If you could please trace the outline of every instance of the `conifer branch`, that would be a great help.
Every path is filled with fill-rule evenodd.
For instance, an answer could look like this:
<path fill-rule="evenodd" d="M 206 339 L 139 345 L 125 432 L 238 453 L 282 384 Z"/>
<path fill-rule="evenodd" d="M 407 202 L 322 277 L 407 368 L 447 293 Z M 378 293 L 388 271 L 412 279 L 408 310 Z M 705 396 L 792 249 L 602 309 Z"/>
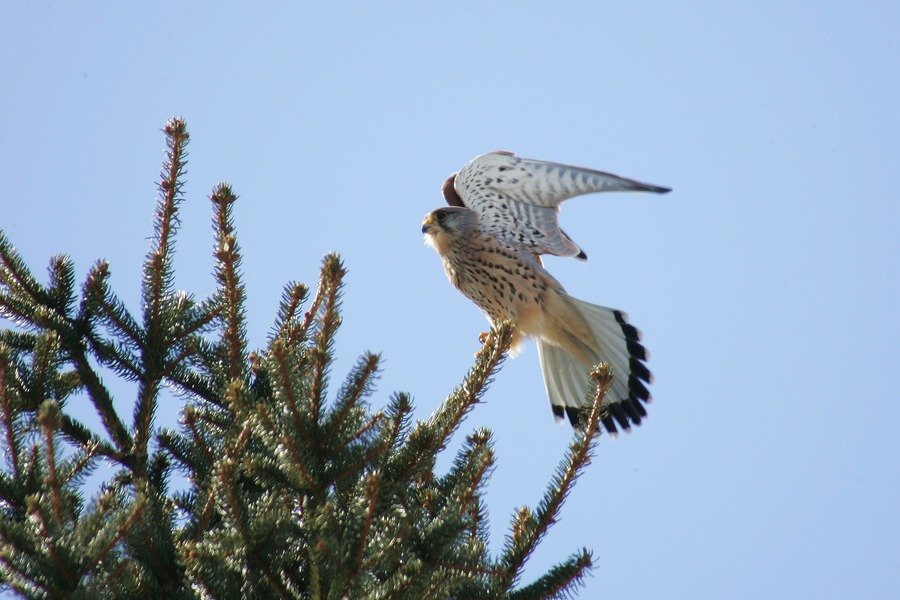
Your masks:
<path fill-rule="evenodd" d="M 143 304 L 144 312 L 141 351 L 141 369 L 138 375 L 139 382 L 138 399 L 134 410 L 133 423 L 134 436 L 131 453 L 134 463 L 132 467 L 136 477 L 143 479 L 147 476 L 148 446 L 151 436 L 166 357 L 171 341 L 171 324 L 165 315 L 182 312 L 178 309 L 179 299 L 171 292 L 174 273 L 172 262 L 174 237 L 178 224 L 177 210 L 180 203 L 181 176 L 185 168 L 186 148 L 189 137 L 184 122 L 179 119 L 170 119 L 164 130 L 167 136 L 167 163 L 164 165 L 159 186 L 160 196 L 157 206 L 154 228 L 154 242 L 144 264 Z"/>
<path fill-rule="evenodd" d="M 43 597 L 59 597 L 59 594 L 54 593 L 50 588 L 39 579 L 40 573 L 32 573 L 22 568 L 11 560 L 5 547 L 0 553 L 0 562 L 3 566 L 5 571 L 16 576 L 18 580 L 8 577 L 4 583 L 8 585 L 22 597 L 34 597 L 38 595 L 30 590 L 40 591 Z"/>
<path fill-rule="evenodd" d="M 372 571 L 376 565 L 382 563 L 382 561 L 387 562 L 386 557 L 391 556 L 404 541 L 399 537 L 394 537 L 389 540 L 382 547 L 374 549 L 370 558 L 365 562 L 360 565 L 359 573 L 367 573 Z"/>
<path fill-rule="evenodd" d="M 298 469 L 300 477 L 299 484 L 312 490 L 318 496 L 320 492 L 317 488 L 317 480 L 314 476 L 310 467 L 306 464 L 307 462 L 300 454 L 294 441 L 294 438 L 290 436 L 285 436 L 282 441 L 284 447 L 288 450 L 288 454 L 293 460 L 292 465 Z"/>
<path fill-rule="evenodd" d="M 7 294 L 0 295 L 6 302 L 3 311 L 13 318 L 33 325 L 46 327 L 50 332 L 56 332 L 65 344 L 75 366 L 91 394 L 92 399 L 99 399 L 103 405 L 104 395 L 98 384 L 99 379 L 91 376 L 92 369 L 83 358 L 83 348 L 80 341 L 71 342 L 78 339 L 78 333 L 72 330 L 75 323 L 65 315 L 74 301 L 73 287 L 74 283 L 73 265 L 67 257 L 54 257 L 50 266 L 51 280 L 50 292 L 43 290 L 30 274 L 15 252 L 0 233 L 0 237 L 4 268 L 0 269 L 4 283 L 11 283 L 21 293 L 27 295 L 27 301 L 38 307 L 27 307 L 19 300 L 12 298 Z M 112 437 L 121 443 L 127 441 L 127 435 L 121 423 L 117 423 L 108 406 L 100 411 Z M 30 348 L 35 354 L 36 367 L 40 367 L 44 373 L 52 366 L 47 362 L 52 356 L 40 350 L 42 337 L 36 337 L 37 343 Z M 78 429 L 68 427 L 72 420 L 63 416 L 62 421 L 64 432 L 80 438 Z M 36 389 L 38 398 L 43 395 Z M 58 345 L 54 345 L 54 356 Z"/>
<path fill-rule="evenodd" d="M 133 441 L 115 409 L 111 395 L 87 358 L 87 348 L 78 338 L 62 335 L 61 340 L 68 359 L 73 365 L 107 432 L 115 444 L 118 454 L 116 459 L 121 460 L 131 449 Z M 94 297 L 90 287 L 97 285 L 108 276 L 108 263 L 100 262 L 91 272 L 85 285 L 85 302 L 82 308 L 82 316 L 79 320 L 88 321 L 91 311 L 88 305 L 88 298 Z M 87 330 L 84 335 L 90 340 L 94 338 Z M 96 344 L 91 344 L 96 348 Z"/>
<path fill-rule="evenodd" d="M 296 429 L 307 446 L 313 446 L 313 441 L 305 421 L 305 417 L 301 413 L 295 393 L 292 372 L 288 362 L 288 349 L 281 339 L 275 339 L 271 346 L 271 354 L 276 364 L 278 376 L 275 381 L 277 392 L 286 403 L 294 422 Z"/>
<path fill-rule="evenodd" d="M 9 242 L 4 233 L 0 230 L 0 283 L 11 291 L 8 297 L 17 297 L 27 302 L 32 306 L 45 306 L 48 295 L 30 272 L 15 249 Z M 30 324 L 40 327 L 41 323 L 31 319 Z"/>
<path fill-rule="evenodd" d="M 186 395 L 197 399 L 197 401 L 221 408 L 225 405 L 221 395 L 221 389 L 217 388 L 214 375 L 217 371 L 214 361 L 210 360 L 210 355 L 216 353 L 214 345 L 200 336 L 191 338 L 191 348 L 193 352 L 185 357 L 185 362 L 196 368 L 180 368 L 167 371 L 166 376 L 171 383 Z"/>
<path fill-rule="evenodd" d="M 459 426 L 463 418 L 480 400 L 486 390 L 491 377 L 499 368 L 506 356 L 512 339 L 513 328 L 511 323 L 505 321 L 490 332 L 476 358 L 476 363 L 460 387 L 455 390 L 428 422 L 438 430 L 438 448 L 443 449 L 447 441 Z"/>
<path fill-rule="evenodd" d="M 322 457 L 325 459 L 333 458 L 340 454 L 344 450 L 348 449 L 355 445 L 364 446 L 363 437 L 372 430 L 382 421 L 384 417 L 383 413 L 379 412 L 374 415 L 364 424 L 340 443 L 336 450 L 329 455 Z M 372 447 L 360 460 L 360 463 L 365 464 L 371 461 L 387 448 L 387 444 L 383 443 Z M 349 473 L 354 471 L 357 465 L 354 465 L 334 477 L 336 481 L 341 479 Z"/>
<path fill-rule="evenodd" d="M 110 276 L 109 263 L 104 261 L 99 261 L 90 272 L 84 286 L 85 294 L 85 299 L 101 309 L 104 322 L 111 328 L 114 333 L 123 338 L 138 351 L 146 351 L 145 339 L 139 325 L 128 312 L 124 304 L 109 288 L 107 283 Z M 138 374 L 137 366 L 132 366 L 133 373 Z M 92 342 L 96 340 L 95 336 L 91 336 Z M 83 308 L 83 313 L 88 311 Z"/>
<path fill-rule="evenodd" d="M 384 438 L 388 447 L 392 449 L 397 447 L 408 430 L 410 423 L 410 418 L 412 410 L 412 406 L 409 396 L 404 393 L 399 393 L 392 397 L 386 413 L 386 421 L 389 426 L 385 429 Z"/>
<path fill-rule="evenodd" d="M 104 440 L 96 435 L 82 424 L 74 419 L 69 415 L 65 413 L 59 414 L 60 426 L 60 430 L 67 438 L 80 447 L 89 448 L 93 448 L 96 454 L 104 456 L 114 460 L 119 456 L 118 452 Z"/>
<path fill-rule="evenodd" d="M 584 548 L 580 553 L 573 556 L 563 563 L 555 566 L 541 577 L 527 586 L 509 593 L 509 600 L 540 600 L 570 597 L 575 587 L 581 585 L 585 577 L 593 566 L 591 553 Z"/>
<path fill-rule="evenodd" d="M 467 475 L 467 481 L 462 486 L 459 507 L 459 516 L 462 517 L 469 512 L 472 503 L 478 501 L 478 490 L 489 474 L 494 464 L 493 452 L 491 446 L 490 432 L 482 430 L 470 436 L 468 442 L 471 448 L 467 454 L 467 466 L 470 471 Z"/>
<path fill-rule="evenodd" d="M 58 522 L 62 522 L 64 518 L 62 505 L 63 503 L 59 480 L 57 476 L 56 463 L 55 433 L 58 426 L 58 405 L 54 402 L 48 400 L 42 404 L 38 419 L 43 429 L 48 473 L 47 479 L 54 516 Z"/>
<path fill-rule="evenodd" d="M 227 457 L 218 465 L 218 478 L 220 483 L 224 490 L 229 510 L 230 520 L 233 523 L 238 534 L 243 538 L 247 538 L 247 532 L 239 500 L 236 493 L 234 480 L 235 476 L 236 465 L 232 457 Z"/>
<path fill-rule="evenodd" d="M 62 474 L 61 481 L 67 486 L 75 481 L 88 475 L 92 470 L 95 464 L 95 459 L 99 454 L 95 446 L 90 444 L 80 448 L 77 452 L 63 461 L 60 471 Z M 61 422 L 60 418 L 59 431 L 62 431 Z"/>
<path fill-rule="evenodd" d="M 196 347 L 192 344 L 187 344 L 179 353 L 166 363 L 160 372 L 160 379 L 166 379 L 173 378 L 175 374 L 182 366 L 185 361 L 190 357 L 194 355 L 197 351 Z"/>
<path fill-rule="evenodd" d="M 12 294 L 0 291 L 0 316 L 4 317 L 17 324 L 27 327 L 33 327 L 36 320 L 35 312 L 33 306 L 22 301 L 17 297 Z"/>
<path fill-rule="evenodd" d="M 525 562 L 545 535 L 552 524 L 556 522 L 561 507 L 580 473 L 589 462 L 591 452 L 596 442 L 599 427 L 603 401 L 613 381 L 612 369 L 605 362 L 592 370 L 590 376 L 596 383 L 595 395 L 589 412 L 581 430 L 577 432 L 569 451 L 558 468 L 550 487 L 534 513 L 526 509 L 521 509 L 514 523 L 512 535 L 507 541 L 507 549 L 501 561 L 505 566 L 505 575 L 502 581 L 502 586 L 508 589 L 517 581 Z"/>
<path fill-rule="evenodd" d="M 211 327 L 213 322 L 220 314 L 215 302 L 208 300 L 196 306 L 191 306 L 190 313 L 191 317 L 176 330 L 173 333 L 172 342 L 184 341 L 195 335 L 203 332 L 207 330 Z M 199 352 L 200 340 L 192 340 L 197 347 L 191 348 L 194 354 Z"/>
<path fill-rule="evenodd" d="M 380 355 L 367 352 L 358 362 L 350 377 L 338 394 L 339 401 L 332 412 L 323 428 L 324 432 L 321 444 L 327 446 L 332 437 L 344 423 L 350 411 L 354 408 L 361 397 L 369 390 L 373 375 L 377 372 Z"/>
<path fill-rule="evenodd" d="M 7 329 L 5 330 L 0 330 L 0 344 L 4 344 L 10 351 L 16 353 L 17 355 L 33 351 L 35 340 L 35 334 L 28 332 L 21 332 Z"/>
<path fill-rule="evenodd" d="M 302 326 L 298 326 L 298 312 L 308 297 L 309 288 L 302 284 L 292 282 L 287 285 L 282 294 L 282 298 L 272 338 L 280 338 L 287 341 L 288 345 L 295 345 L 304 341 L 307 330 L 312 320 L 312 309 L 308 315 Z"/>
<path fill-rule="evenodd" d="M 70 314 L 75 302 L 75 275 L 74 264 L 70 257 L 63 255 L 58 255 L 51 258 L 49 270 L 50 280 L 47 290 L 48 300 L 48 305 L 53 307 L 61 316 Z"/>
<path fill-rule="evenodd" d="M 309 308 L 304 315 L 304 319 L 299 328 L 293 332 L 293 336 L 290 342 L 297 342 L 304 341 L 308 338 L 309 332 L 318 315 L 328 293 L 329 285 L 324 276 L 325 269 L 324 264 L 323 265 L 315 294 Z M 330 256 L 326 256 L 322 263 L 328 260 Z"/>
<path fill-rule="evenodd" d="M 439 561 L 435 562 L 435 566 L 443 569 L 460 572 L 469 575 L 484 575 L 493 576 L 502 572 L 494 568 L 486 568 L 464 564 Z"/>
<path fill-rule="evenodd" d="M 111 395 L 106 387 L 102 383 L 99 376 L 91 366 L 83 350 L 74 350 L 70 348 L 70 358 L 101 419 L 107 432 L 116 444 L 119 460 L 129 452 L 133 442 L 127 430 L 115 410 Z"/>
<path fill-rule="evenodd" d="M 145 326 L 148 337 L 152 340 L 160 340 L 160 317 L 163 312 L 162 304 L 171 287 L 173 272 L 171 261 L 173 239 L 179 223 L 177 213 L 181 198 L 182 177 L 186 166 L 186 148 L 189 138 L 184 120 L 173 118 L 168 121 L 164 129 L 167 145 L 166 162 L 160 175 L 159 191 L 160 195 L 155 214 L 153 245 L 145 263 L 145 286 L 144 290 Z"/>
<path fill-rule="evenodd" d="M 10 383 L 7 377 L 7 372 L 10 367 L 8 349 L 4 344 L 0 344 L 0 420 L 3 426 L 6 439 L 6 448 L 12 468 L 12 479 L 16 481 L 20 480 L 21 475 L 19 463 L 19 458 L 21 450 L 17 434 L 17 429 L 14 422 L 16 417 L 13 406 Z"/>
<path fill-rule="evenodd" d="M 139 385 L 138 398 L 134 411 L 133 424 L 134 435 L 132 449 L 129 457 L 133 462 L 129 465 L 137 478 L 146 479 L 149 454 L 148 446 L 152 436 L 152 431 L 160 388 L 161 380 L 156 376 L 149 376 Z"/>
<path fill-rule="evenodd" d="M 106 560 L 112 550 L 121 542 L 125 535 L 133 526 L 143 511 L 145 504 L 140 498 L 134 505 L 126 519 L 121 524 L 116 527 L 116 531 L 94 555 L 91 561 L 87 561 L 77 575 L 78 579 L 86 576 L 99 564 Z M 118 572 L 125 569 L 129 565 L 129 560 L 123 560 L 116 570 Z M 112 573 L 101 586 L 101 588 L 108 586 L 113 576 Z"/>
<path fill-rule="evenodd" d="M 339 482 L 349 476 L 362 470 L 364 466 L 371 463 L 389 447 L 385 442 L 372 448 L 347 468 L 342 471 L 338 472 L 332 476 L 333 482 Z M 365 430 L 375 426 L 381 419 L 380 413 L 368 423 Z"/>
<path fill-rule="evenodd" d="M 208 465 L 214 465 L 216 460 L 203 435 L 199 431 L 196 425 L 197 414 L 195 408 L 189 407 L 185 409 L 182 421 L 188 428 L 191 434 L 196 447 L 200 450 L 202 454 L 206 459 Z"/>
<path fill-rule="evenodd" d="M 59 523 L 47 518 L 39 502 L 35 502 L 35 506 L 30 512 L 37 522 L 38 528 L 38 535 L 42 539 L 41 549 L 45 551 L 53 565 L 53 570 L 44 575 L 52 574 L 57 577 L 61 577 L 66 588 L 70 590 L 76 586 L 76 579 L 61 555 L 57 544 L 61 539 Z"/>
<path fill-rule="evenodd" d="M 404 477 L 423 457 L 432 455 L 444 449 L 449 439 L 459 426 L 463 418 L 480 400 L 490 379 L 505 359 L 512 337 L 512 325 L 506 322 L 493 329 L 476 357 L 476 364 L 470 371 L 460 386 L 456 388 L 426 423 L 419 423 L 408 436 L 407 451 L 398 454 L 394 460 L 403 460 L 402 466 L 398 464 L 394 465 L 401 469 L 400 477 Z"/>
<path fill-rule="evenodd" d="M 247 346 L 244 301 L 244 292 L 240 272 L 241 255 L 234 230 L 232 208 L 237 198 L 228 184 L 218 184 L 210 198 L 215 206 L 214 223 L 216 234 L 216 248 L 214 253 L 216 260 L 215 274 L 218 282 L 225 325 L 222 336 L 226 349 L 227 362 L 225 366 L 227 375 L 230 379 L 235 379 L 245 374 L 247 363 L 245 359 Z"/>
<path fill-rule="evenodd" d="M 375 515 L 376 505 L 380 489 L 381 478 L 381 474 L 377 472 L 371 474 L 367 479 L 367 497 L 368 503 L 362 531 L 359 540 L 356 552 L 352 562 L 354 575 L 359 574 L 362 563 L 363 554 L 366 548 Z"/>
<path fill-rule="evenodd" d="M 281 580 L 274 574 L 265 561 L 258 556 L 254 555 L 252 558 L 252 562 L 256 568 L 262 572 L 266 579 L 274 588 L 280 598 L 284 598 L 290 600 L 294 599 L 295 597 L 284 585 Z"/>
<path fill-rule="evenodd" d="M 129 569 L 130 565 L 129 561 L 119 561 L 116 566 L 98 586 L 98 590 L 102 593 L 111 589 L 115 581 L 121 578 L 125 571 Z"/>
<path fill-rule="evenodd" d="M 215 512 L 215 504 L 216 500 L 215 489 L 211 486 L 206 491 L 206 498 L 199 516 L 196 521 L 192 534 L 190 536 L 190 541 L 196 542 L 205 534 L 207 534 L 207 527 Z"/>
<path fill-rule="evenodd" d="M 326 374 L 332 358 L 333 338 L 340 324 L 338 310 L 343 278 L 346 272 L 339 258 L 335 255 L 327 255 L 323 261 L 321 276 L 323 295 L 323 304 L 319 321 L 319 330 L 313 347 L 311 351 L 313 370 L 310 388 L 309 414 L 311 423 L 318 424 L 321 404 L 323 400 L 326 386 Z"/>
<path fill-rule="evenodd" d="M 58 356 L 59 344 L 58 336 L 52 331 L 37 337 L 33 352 L 31 375 L 29 383 L 30 392 L 36 398 L 44 398 L 51 397 L 54 393 L 47 388 L 52 385 L 52 381 L 57 373 L 56 357 Z"/>
<path fill-rule="evenodd" d="M 445 585 L 449 575 L 444 575 L 435 578 L 434 582 L 427 590 L 422 597 L 423 600 L 429 600 L 433 598 L 438 599 L 442 589 Z"/>

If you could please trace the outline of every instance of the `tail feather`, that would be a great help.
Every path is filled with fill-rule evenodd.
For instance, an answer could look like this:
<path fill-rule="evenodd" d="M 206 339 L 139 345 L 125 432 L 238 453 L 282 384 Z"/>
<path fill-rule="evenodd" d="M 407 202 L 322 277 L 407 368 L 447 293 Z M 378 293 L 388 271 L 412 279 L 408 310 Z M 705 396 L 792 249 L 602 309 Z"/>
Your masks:
<path fill-rule="evenodd" d="M 579 413 L 568 409 L 581 409 L 586 403 L 590 385 L 585 367 L 576 359 L 561 348 L 541 339 L 537 339 L 537 348 L 544 379 L 545 386 L 557 423 L 562 422 L 564 415 L 568 416 L 573 426 L 577 424 Z"/>
<path fill-rule="evenodd" d="M 632 424 L 638 426 L 647 413 L 641 403 L 650 403 L 651 397 L 644 383 L 652 383 L 652 375 L 644 363 L 650 355 L 640 342 L 640 332 L 627 322 L 627 317 L 623 312 L 587 303 L 569 296 L 563 297 L 579 314 L 590 329 L 594 339 L 585 344 L 591 347 L 593 363 L 607 362 L 613 369 L 614 379 L 604 403 L 607 410 L 600 420 L 613 438 L 619 428 L 629 431 Z M 590 401 L 593 385 L 587 374 L 590 367 L 558 345 L 546 339 L 537 338 L 537 346 L 546 389 L 557 422 L 567 416 L 574 426 Z"/>

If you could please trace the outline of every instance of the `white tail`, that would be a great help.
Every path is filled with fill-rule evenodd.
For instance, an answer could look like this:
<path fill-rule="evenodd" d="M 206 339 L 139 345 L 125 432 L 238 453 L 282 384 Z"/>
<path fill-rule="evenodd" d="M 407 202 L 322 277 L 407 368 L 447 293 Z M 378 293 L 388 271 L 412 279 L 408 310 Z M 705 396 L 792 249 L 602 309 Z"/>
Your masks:
<path fill-rule="evenodd" d="M 594 385 L 588 376 L 589 369 L 595 364 L 606 362 L 613 368 L 614 380 L 604 402 L 607 411 L 602 418 L 603 425 L 612 437 L 616 437 L 617 425 L 628 432 L 632 424 L 638 425 L 647 414 L 642 403 L 650 403 L 651 397 L 643 382 L 652 383 L 652 376 L 644 363 L 649 356 L 640 342 L 640 332 L 627 322 L 627 315 L 621 311 L 590 304 L 563 294 L 562 296 L 574 310 L 578 312 L 590 329 L 594 339 L 585 344 L 591 348 L 593 364 L 587 365 L 566 350 L 544 338 L 537 338 L 537 346 L 547 394 L 556 420 L 560 423 L 566 416 L 574 427 L 593 394 Z"/>

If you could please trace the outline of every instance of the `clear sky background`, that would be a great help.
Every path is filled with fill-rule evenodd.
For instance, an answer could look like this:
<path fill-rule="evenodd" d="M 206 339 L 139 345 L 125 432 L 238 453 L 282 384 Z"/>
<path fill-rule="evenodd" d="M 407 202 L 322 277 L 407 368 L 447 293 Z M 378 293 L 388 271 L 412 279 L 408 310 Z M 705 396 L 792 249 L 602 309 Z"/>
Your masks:
<path fill-rule="evenodd" d="M 525 574 L 527 581 L 584 545 L 594 550 L 596 567 L 583 598 L 900 598 L 900 318 L 900 212 L 896 182 L 900 156 L 900 5 L 894 2 L 637 3 L 419 2 L 226 6 L 222 3 L 5 3 L 0 13 L 0 226 L 39 274 L 56 252 L 72 255 L 82 276 L 99 256 L 111 260 L 114 288 L 137 310 L 141 263 L 148 248 L 166 117 L 182 115 L 193 138 L 177 252 L 178 286 L 203 296 L 213 290 L 209 193 L 217 181 L 229 181 L 241 197 L 236 213 L 247 288 L 252 345 L 263 346 L 286 281 L 315 282 L 322 254 L 337 250 L 349 269 L 335 376 L 340 378 L 366 348 L 383 353 L 385 370 L 372 404 L 381 406 L 395 389 L 414 394 L 417 417 L 426 418 L 470 367 L 485 321 L 477 309 L 448 285 L 436 254 L 421 243 L 420 218 L 441 203 L 440 183 L 472 157 L 493 150 L 590 167 L 674 188 L 670 195 L 610 194 L 576 198 L 563 207 L 561 224 L 591 257 L 588 263 L 551 258 L 547 268 L 578 298 L 626 310 L 644 334 L 656 380 L 649 420 L 627 437 L 601 440 L 596 455 Z M 486 494 L 496 552 L 516 506 L 537 504 L 572 435 L 552 422 L 533 343 L 507 363 L 463 430 L 485 425 L 494 431 L 498 464 Z M 160 423 L 174 423 L 180 403 L 171 397 L 161 407 Z"/>

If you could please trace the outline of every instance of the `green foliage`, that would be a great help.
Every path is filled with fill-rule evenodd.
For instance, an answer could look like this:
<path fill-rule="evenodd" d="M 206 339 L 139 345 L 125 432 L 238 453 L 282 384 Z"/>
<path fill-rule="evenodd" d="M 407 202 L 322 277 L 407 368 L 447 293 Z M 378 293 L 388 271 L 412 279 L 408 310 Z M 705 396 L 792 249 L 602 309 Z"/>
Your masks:
<path fill-rule="evenodd" d="M 231 213 L 236 196 L 226 184 L 212 191 L 217 291 L 202 302 L 174 289 L 173 252 L 188 138 L 184 122 L 173 118 L 165 128 L 169 152 L 161 176 L 152 247 L 143 266 L 141 314 L 132 314 L 110 288 L 108 263 L 97 262 L 78 293 L 73 264 L 65 255 L 51 259 L 48 284 L 40 284 L 0 232 L 0 314 L 17 325 L 0 331 L 0 443 L 4 456 L 0 478 L 0 587 L 29 598 L 556 598 L 574 593 L 591 565 L 590 553 L 580 551 L 528 585 L 518 586 L 523 566 L 552 523 L 592 449 L 609 374 L 602 366 L 594 375 L 598 385 L 592 409 L 537 509 L 522 508 L 515 516 L 505 547 L 497 558 L 490 554 L 482 490 L 495 462 L 489 430 L 469 434 L 447 474 L 435 474 L 435 462 L 504 359 L 512 332 L 507 324 L 491 332 L 468 374 L 429 420 L 413 422 L 411 398 L 397 392 L 380 411 L 368 405 L 381 358 L 364 353 L 332 395 L 328 393 L 335 335 L 340 325 L 340 300 L 345 270 L 337 255 L 326 256 L 314 295 L 302 284 L 288 284 L 266 349 L 249 353 L 240 254 Z M 100 366 L 136 385 L 131 421 L 118 412 L 98 370 Z M 153 425 L 163 388 L 179 390 L 186 398 L 177 432 Z M 103 463 L 114 465 L 113 474 L 90 499 L 84 498 L 85 478 Z M 74 399 L 96 411 L 103 429 L 93 432 L 68 409 Z M 177 490 L 169 483 L 174 475 L 187 482 Z"/>

